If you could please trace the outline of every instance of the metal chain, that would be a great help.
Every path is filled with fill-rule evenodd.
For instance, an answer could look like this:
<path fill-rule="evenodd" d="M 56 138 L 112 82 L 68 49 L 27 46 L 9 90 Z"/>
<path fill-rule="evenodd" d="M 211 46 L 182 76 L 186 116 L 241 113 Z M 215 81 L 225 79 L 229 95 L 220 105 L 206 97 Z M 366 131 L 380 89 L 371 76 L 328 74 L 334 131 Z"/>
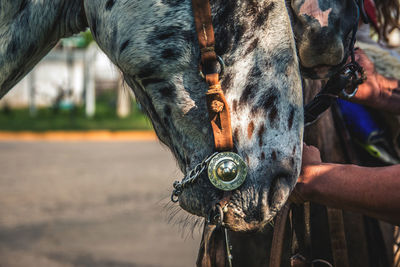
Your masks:
<path fill-rule="evenodd" d="M 203 171 L 207 168 L 208 164 L 212 158 L 218 154 L 218 152 L 216 152 L 211 155 L 205 158 L 203 161 L 196 165 L 193 169 L 189 171 L 181 181 L 176 181 L 172 184 L 174 189 L 171 196 L 171 200 L 173 203 L 177 203 L 179 201 L 179 197 L 185 188 L 186 188 L 190 185 L 193 184 Z"/>

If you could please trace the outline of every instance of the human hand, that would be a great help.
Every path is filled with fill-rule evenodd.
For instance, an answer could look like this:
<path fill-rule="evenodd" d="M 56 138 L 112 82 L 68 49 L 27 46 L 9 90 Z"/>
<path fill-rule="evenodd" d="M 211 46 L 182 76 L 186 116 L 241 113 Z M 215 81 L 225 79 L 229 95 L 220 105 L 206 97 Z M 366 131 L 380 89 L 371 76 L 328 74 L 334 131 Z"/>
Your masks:
<path fill-rule="evenodd" d="M 361 49 L 357 49 L 355 52 L 355 59 L 364 69 L 367 79 L 363 84 L 359 85 L 359 88 L 355 96 L 350 100 L 355 102 L 377 108 L 384 108 L 387 104 L 387 98 L 390 97 L 390 92 L 393 90 L 398 88 L 398 80 L 386 78 L 378 73 L 377 72 L 373 63 Z"/>
<path fill-rule="evenodd" d="M 322 164 L 320 153 L 317 147 L 311 146 L 306 145 L 308 144 L 303 143 L 302 168 L 296 186 L 293 191 L 289 199 L 293 203 L 300 204 L 308 201 L 308 196 L 310 191 L 309 186 L 310 182 L 318 176 L 318 166 Z"/>

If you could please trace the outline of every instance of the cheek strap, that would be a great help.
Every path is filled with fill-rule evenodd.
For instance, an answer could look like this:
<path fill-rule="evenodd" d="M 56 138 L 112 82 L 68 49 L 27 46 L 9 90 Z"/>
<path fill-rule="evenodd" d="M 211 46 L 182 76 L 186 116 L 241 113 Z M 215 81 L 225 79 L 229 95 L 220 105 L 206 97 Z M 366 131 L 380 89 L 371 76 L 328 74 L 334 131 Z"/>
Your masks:
<path fill-rule="evenodd" d="M 215 50 L 215 40 L 214 31 L 212 23 L 211 10 L 209 1 L 199 0 L 192 0 L 192 6 L 199 46 L 201 53 L 201 63 L 200 68 L 209 87 L 206 96 L 207 107 L 210 121 L 212 127 L 214 139 L 214 144 L 216 151 L 231 151 L 233 148 L 233 141 L 229 108 L 220 84 L 220 76 L 217 67 L 219 62 Z"/>

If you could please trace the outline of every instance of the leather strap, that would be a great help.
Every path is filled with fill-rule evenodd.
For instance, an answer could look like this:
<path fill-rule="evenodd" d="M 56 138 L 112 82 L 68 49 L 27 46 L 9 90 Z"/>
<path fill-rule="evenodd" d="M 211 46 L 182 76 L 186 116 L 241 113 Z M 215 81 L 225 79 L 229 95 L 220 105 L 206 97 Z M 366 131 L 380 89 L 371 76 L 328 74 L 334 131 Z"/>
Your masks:
<path fill-rule="evenodd" d="M 196 263 L 196 267 L 223 267 L 227 266 L 226 263 L 226 258 L 224 246 L 224 239 L 223 228 L 212 224 L 205 223 L 201 242 L 198 257 Z"/>
<path fill-rule="evenodd" d="M 281 261 L 283 249 L 283 244 L 285 240 L 284 235 L 285 237 L 285 230 L 288 216 L 289 212 L 289 204 L 286 204 L 280 211 L 277 216 L 275 222 L 273 235 L 272 244 L 270 252 L 270 256 L 269 267 L 280 267 L 281 265 Z"/>
<path fill-rule="evenodd" d="M 400 228 L 399 226 L 395 226 L 394 239 L 394 267 L 400 267 Z"/>
<path fill-rule="evenodd" d="M 212 23 L 211 10 L 209 1 L 205 0 L 192 0 L 192 6 L 201 56 L 201 64 L 200 68 L 204 75 L 209 88 L 206 94 L 207 106 L 210 122 L 213 130 L 215 149 L 218 151 L 228 151 L 233 149 L 233 141 L 229 108 L 227 103 L 219 81 L 219 76 L 217 68 L 218 65 L 217 56 L 215 52 L 215 40 L 214 31 Z"/>
<path fill-rule="evenodd" d="M 334 266 L 349 267 L 349 263 L 347 246 L 345 232 L 344 227 L 342 210 L 327 207 L 328 221 L 331 240 L 331 244 L 333 257 L 334 261 Z"/>

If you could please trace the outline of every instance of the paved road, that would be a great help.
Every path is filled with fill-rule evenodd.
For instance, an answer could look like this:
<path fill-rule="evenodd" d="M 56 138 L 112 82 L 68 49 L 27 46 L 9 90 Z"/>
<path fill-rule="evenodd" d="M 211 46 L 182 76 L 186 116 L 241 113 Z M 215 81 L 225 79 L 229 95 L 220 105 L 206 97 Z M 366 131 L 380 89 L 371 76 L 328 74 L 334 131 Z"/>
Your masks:
<path fill-rule="evenodd" d="M 190 229 L 182 230 L 179 225 L 168 224 L 168 215 L 175 210 L 164 206 L 168 201 L 172 181 L 181 175 L 168 150 L 156 142 L 0 142 L 0 267 L 11 267 L 54 267 L 80 266 L 89 267 L 126 267 L 131 266 L 150 267 L 155 266 L 165 267 L 194 266 L 199 240 L 199 229 L 195 229 L 193 238 Z M 187 216 L 183 211 L 176 216 L 177 220 Z"/>

